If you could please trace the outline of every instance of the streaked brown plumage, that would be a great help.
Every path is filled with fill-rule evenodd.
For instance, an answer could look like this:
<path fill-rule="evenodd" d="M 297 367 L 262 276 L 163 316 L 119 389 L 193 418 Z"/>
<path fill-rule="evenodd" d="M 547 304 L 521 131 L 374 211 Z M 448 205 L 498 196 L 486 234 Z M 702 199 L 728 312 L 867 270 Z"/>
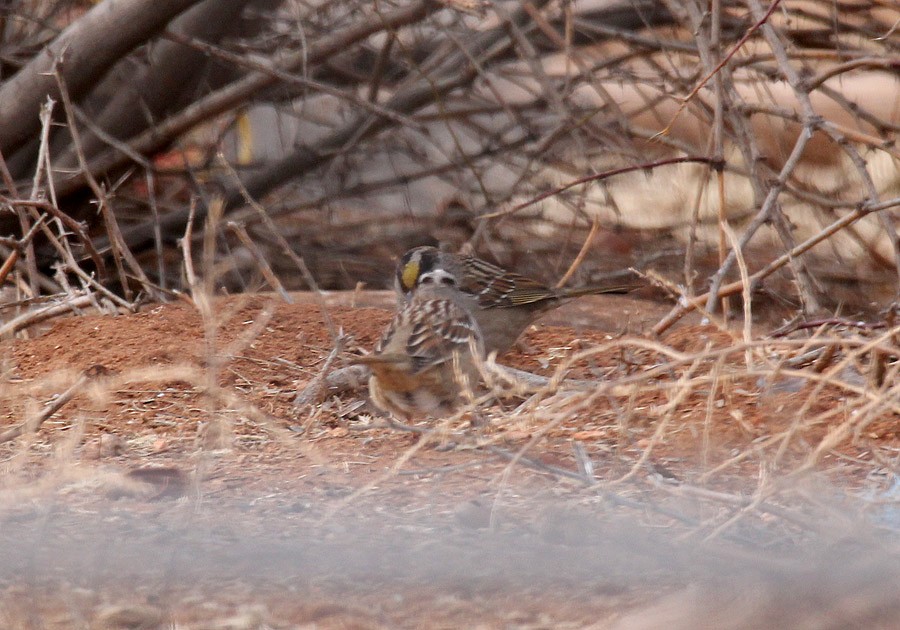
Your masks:
<path fill-rule="evenodd" d="M 395 316 L 371 355 L 359 358 L 356 362 L 368 365 L 373 372 L 368 382 L 371 399 L 378 407 L 404 420 L 422 416 L 441 417 L 451 413 L 460 405 L 462 390 L 474 390 L 478 382 L 477 356 L 483 356 L 483 343 L 476 321 L 461 303 L 461 295 L 452 276 L 440 269 L 422 275 L 409 301 Z"/>
<path fill-rule="evenodd" d="M 526 328 L 540 316 L 573 298 L 588 294 L 627 293 L 634 286 L 590 287 L 571 289 L 554 289 L 537 281 L 474 257 L 444 252 L 428 245 L 409 250 L 403 255 L 397 265 L 395 276 L 395 287 L 402 301 L 408 299 L 413 293 L 420 277 L 435 270 L 444 270 L 454 278 L 462 295 L 462 303 L 474 316 L 482 333 L 486 352 L 503 352 L 511 347 Z"/>

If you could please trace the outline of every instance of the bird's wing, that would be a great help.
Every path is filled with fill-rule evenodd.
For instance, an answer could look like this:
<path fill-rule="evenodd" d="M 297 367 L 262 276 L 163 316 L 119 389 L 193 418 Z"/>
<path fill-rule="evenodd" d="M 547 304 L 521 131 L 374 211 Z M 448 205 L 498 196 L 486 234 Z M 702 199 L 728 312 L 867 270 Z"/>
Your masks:
<path fill-rule="evenodd" d="M 460 287 L 462 291 L 475 295 L 481 307 L 496 307 L 505 308 L 538 302 L 559 297 L 556 291 L 537 281 L 522 275 L 515 273 L 474 257 L 466 257 L 462 260 L 466 270 L 464 285 Z"/>

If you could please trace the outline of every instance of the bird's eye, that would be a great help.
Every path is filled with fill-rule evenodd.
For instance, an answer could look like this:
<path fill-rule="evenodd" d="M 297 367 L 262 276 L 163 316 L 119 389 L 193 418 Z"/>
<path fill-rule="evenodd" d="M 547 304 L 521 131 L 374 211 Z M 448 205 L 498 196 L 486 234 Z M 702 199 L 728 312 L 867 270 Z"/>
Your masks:
<path fill-rule="evenodd" d="M 441 278 L 441 283 L 444 285 L 448 286 L 452 286 L 455 284 L 453 278 L 449 276 L 445 276 Z"/>

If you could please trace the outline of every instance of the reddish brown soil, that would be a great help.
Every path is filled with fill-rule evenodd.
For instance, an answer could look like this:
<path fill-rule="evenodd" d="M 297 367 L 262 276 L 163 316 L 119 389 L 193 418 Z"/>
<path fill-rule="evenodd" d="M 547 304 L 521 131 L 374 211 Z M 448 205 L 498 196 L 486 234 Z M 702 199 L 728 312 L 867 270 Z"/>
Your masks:
<path fill-rule="evenodd" d="M 755 492 L 766 474 L 796 472 L 826 434 L 862 406 L 855 396 L 830 384 L 820 389 L 787 376 L 771 380 L 742 373 L 743 351 L 703 362 L 696 356 L 739 344 L 742 334 L 686 321 L 659 341 L 640 335 L 667 312 L 667 306 L 623 297 L 588 298 L 559 311 L 547 320 L 575 326 L 540 325 L 526 333 L 520 348 L 500 358 L 504 364 L 547 376 L 574 352 L 599 346 L 601 351 L 572 365 L 571 378 L 633 383 L 627 391 L 608 393 L 554 418 L 512 413 L 523 399 L 506 399 L 483 410 L 489 424 L 472 429 L 464 419 L 442 436 L 427 438 L 391 429 L 364 402 L 365 391 L 345 393 L 311 408 L 294 409 L 294 396 L 320 373 L 334 343 L 319 303 L 304 295 L 293 305 L 260 295 L 216 299 L 206 323 L 191 303 L 149 306 L 133 316 L 61 318 L 37 338 L 0 342 L 0 432 L 28 418 L 91 367 L 103 388 L 88 384 L 34 433 L 1 444 L 0 531 L 29 531 L 37 548 L 59 546 L 59 566 L 81 566 L 66 543 L 85 535 L 116 524 L 84 528 L 72 515 L 124 514 L 154 523 L 175 519 L 204 542 L 206 570 L 150 573 L 130 578 L 114 557 L 81 582 L 63 568 L 25 578 L 0 574 L 0 627 L 30 627 L 273 627 L 373 628 L 378 627 L 602 627 L 684 585 L 660 566 L 643 571 L 618 569 L 590 580 L 549 563 L 548 580 L 537 583 L 526 570 L 460 576 L 447 568 L 456 554 L 434 549 L 433 581 L 409 570 L 360 568 L 373 559 L 347 555 L 352 570 L 324 562 L 264 576 L 215 555 L 230 546 L 241 550 L 248 540 L 297 542 L 316 532 L 316 544 L 344 534 L 348 544 L 325 549 L 323 557 L 343 557 L 349 548 L 410 560 L 436 536 L 475 551 L 486 541 L 476 532 L 526 532 L 535 545 L 603 544 L 609 524 L 620 517 L 709 534 L 741 506 L 724 504 L 692 515 L 700 525 L 687 525 L 660 508 L 676 496 L 658 485 L 675 482 L 735 497 Z M 889 404 L 822 454 L 808 469 L 847 488 L 861 487 L 881 457 L 900 446 L 899 418 Z M 390 316 L 391 296 L 377 293 L 328 298 L 327 314 L 350 339 L 334 365 L 373 345 Z M 775 510 L 754 512 L 727 533 L 758 540 L 803 535 L 803 524 L 780 519 Z M 603 488 L 599 494 L 577 480 L 576 445 L 584 449 Z M 61 517 L 51 538 L 40 537 L 47 501 Z M 680 378 L 719 375 L 688 388 L 671 388 Z M 794 426 L 782 452 L 766 439 Z M 511 465 L 497 449 L 512 455 L 528 444 L 527 459 Z M 667 357 L 689 357 L 642 380 Z M 147 625 L 122 621 L 128 615 L 148 617 Z M 657 512 L 630 505 L 647 499 Z M 94 538 L 76 549 L 94 549 Z M 255 562 L 249 549 L 241 562 Z"/>

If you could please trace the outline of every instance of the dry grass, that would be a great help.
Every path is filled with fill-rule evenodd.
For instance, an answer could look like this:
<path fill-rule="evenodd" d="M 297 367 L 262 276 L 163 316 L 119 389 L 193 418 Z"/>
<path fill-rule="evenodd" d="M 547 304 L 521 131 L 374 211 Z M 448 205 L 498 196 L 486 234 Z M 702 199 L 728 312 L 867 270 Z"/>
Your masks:
<path fill-rule="evenodd" d="M 714 608 L 720 628 L 887 626 L 897 615 L 900 324 L 897 317 L 896 112 L 883 108 L 892 98 L 852 101 L 847 86 L 868 83 L 897 65 L 889 13 L 822 15 L 822 2 L 750 2 L 670 3 L 662 22 L 610 30 L 611 14 L 577 16 L 567 4 L 489 5 L 487 15 L 400 7 L 371 33 L 335 8 L 285 3 L 309 20 L 310 65 L 339 86 L 322 85 L 290 63 L 270 68 L 232 41 L 235 52 L 180 34 L 169 38 L 248 71 L 115 148 L 137 165 L 113 182 L 108 159 L 60 67 L 52 74 L 61 102 L 45 102 L 27 187 L 21 159 L 0 162 L 3 202 L 19 231 L 0 240 L 0 467 L 0 627 L 221 628 L 424 626 L 690 628 Z M 655 287 L 634 298 L 598 298 L 588 320 L 620 322 L 626 306 L 648 325 L 595 328 L 578 325 L 530 329 L 522 348 L 484 366 L 485 384 L 456 416 L 396 430 L 369 406 L 343 360 L 375 343 L 394 299 L 359 291 L 334 297 L 317 289 L 383 281 L 395 255 L 426 240 L 482 251 L 529 274 L 583 282 L 637 272 Z M 316 129 L 309 143 L 244 172 L 218 153 L 248 128 L 210 118 L 222 90 L 250 84 L 290 84 L 293 98 L 272 108 Z M 196 131 L 204 161 L 185 149 L 176 173 L 141 156 L 147 135 L 178 128 L 194 111 L 216 131 L 215 143 Z M 375 64 L 374 76 L 353 74 L 355 60 L 327 50 L 356 32 L 346 45 Z M 63 202 L 77 181 L 95 205 L 89 219 Z M 294 161 L 299 192 L 281 189 Z M 78 168 L 74 179 L 61 181 L 57 162 Z M 73 131 L 63 143 L 54 115 Z M 213 195 L 204 186 L 212 174 L 221 178 Z"/>
<path fill-rule="evenodd" d="M 227 535 L 207 528 L 212 519 L 229 521 L 237 538 L 229 544 L 246 563 L 260 555 L 259 545 L 279 539 L 271 524 L 326 543 L 329 531 L 357 521 L 389 545 L 376 553 L 390 555 L 408 530 L 436 535 L 421 561 L 434 582 L 455 593 L 446 557 L 461 534 L 472 548 L 491 558 L 512 539 L 526 535 L 532 566 L 525 574 L 559 585 L 566 571 L 545 559 L 559 543 L 586 550 L 587 572 L 595 553 L 610 558 L 598 535 L 617 540 L 616 563 L 651 555 L 652 588 L 643 572 L 600 570 L 569 595 L 608 622 L 630 610 L 621 627 L 645 627 L 660 615 L 688 627 L 706 606 L 724 607 L 734 588 L 753 593 L 733 614 L 804 620 L 816 628 L 810 579 L 842 594 L 828 605 L 851 621 L 890 614 L 893 590 L 871 588 L 873 574 L 892 579 L 887 563 L 861 561 L 897 554 L 895 474 L 899 443 L 898 328 L 836 320 L 767 336 L 708 325 L 679 326 L 663 340 L 552 328 L 528 335 L 536 351 L 506 359 L 541 374 L 527 382 L 486 365 L 494 383 L 470 406 L 449 419 L 417 425 L 413 434 L 398 433 L 358 404 L 365 392 L 350 392 L 295 411 L 293 379 L 310 382 L 332 353 L 325 319 L 315 304 L 282 305 L 274 298 L 207 298 L 208 308 L 156 307 L 153 322 L 133 317 L 77 319 L 32 341 L 6 342 L 15 362 L 32 357 L 20 379 L 5 378 L 0 393 L 8 419 L 22 422 L 22 433 L 1 446 L 5 462 L 2 501 L 5 521 L 30 520 L 36 505 L 70 506 L 37 513 L 57 532 L 53 543 L 39 535 L 31 561 L 43 567 L 38 548 L 48 547 L 77 564 L 78 552 L 98 543 L 75 534 L 83 517 L 66 516 L 67 511 L 137 510 L 151 519 L 112 534 L 143 542 L 151 522 L 167 523 L 178 512 L 207 544 L 196 560 L 209 569 L 196 584 L 151 568 L 129 570 L 166 595 L 125 595 L 99 575 L 75 581 L 101 590 L 87 597 L 72 593 L 32 611 L 43 622 L 29 621 L 9 602 L 0 606 L 10 623 L 42 628 L 53 604 L 64 618 L 80 614 L 88 626 L 123 614 L 159 616 L 176 627 L 197 628 L 196 603 L 217 607 L 218 615 L 285 623 L 311 619 L 309 610 L 284 609 L 278 584 L 259 591 L 237 576 L 238 594 L 210 593 Z M 175 341 L 187 355 L 169 365 L 146 366 L 147 357 L 123 351 L 91 356 L 111 369 L 90 375 L 33 363 L 37 351 L 57 348 L 62 362 L 75 352 L 58 344 L 75 333 L 81 350 L 93 351 L 82 330 L 96 329 L 102 346 L 105 321 L 113 321 L 122 336 L 152 346 L 162 321 L 186 328 Z M 334 583 L 336 570 L 364 571 L 367 534 L 351 529 L 342 552 L 326 545 L 317 565 L 299 561 L 299 576 Z M 800 570 L 812 549 L 850 544 L 856 568 L 837 582 Z M 380 326 L 354 309 L 329 307 L 331 320 L 372 342 Z M 466 624 L 485 614 L 472 600 L 456 608 L 428 595 L 426 609 Z M 492 574 L 478 579 L 510 597 L 521 590 L 498 555 Z M 98 561 L 114 576 L 137 550 L 134 542 Z M 278 336 L 271 326 L 302 314 L 319 322 Z M 271 507 L 319 497 L 291 519 Z M 589 592 L 599 581 L 625 591 L 613 601 Z M 397 566 L 383 575 L 384 584 L 403 584 L 413 576 Z M 741 572 L 721 584 L 715 577 L 732 566 L 734 553 L 743 558 Z M 392 619 L 407 624 L 423 613 L 399 606 Z M 787 609 L 782 594 L 793 589 L 804 603 Z M 567 620 L 561 609 L 541 600 L 550 619 Z M 706 560 L 670 564 L 672 552 Z M 842 552 L 820 556 L 821 563 L 844 562 Z M 312 367 L 285 380 L 292 363 Z M 311 341 L 296 355 L 297 331 Z M 335 614 L 344 621 L 360 611 L 341 608 Z M 55 394 L 77 388 L 63 406 Z M 660 588 L 672 598 L 651 606 Z M 330 586 L 318 592 L 328 602 L 336 593 Z M 536 527 L 537 540 L 517 530 Z M 190 603 L 172 596 L 192 592 Z M 229 614 L 227 601 L 243 603 Z M 485 425 L 469 427 L 476 414 Z"/>

